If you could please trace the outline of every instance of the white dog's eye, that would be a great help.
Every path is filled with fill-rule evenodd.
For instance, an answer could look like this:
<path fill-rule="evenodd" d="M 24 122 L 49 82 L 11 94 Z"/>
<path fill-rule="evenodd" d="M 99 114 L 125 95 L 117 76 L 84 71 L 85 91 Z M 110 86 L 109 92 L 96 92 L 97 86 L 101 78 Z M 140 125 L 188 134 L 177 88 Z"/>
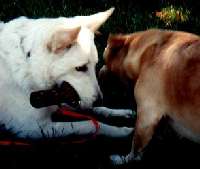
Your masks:
<path fill-rule="evenodd" d="M 72 44 L 70 44 L 65 47 L 66 49 L 70 49 L 72 46 Z"/>
<path fill-rule="evenodd" d="M 74 68 L 77 70 L 75 71 L 85 72 L 89 69 L 88 68 L 86 64 L 85 65 Z"/>

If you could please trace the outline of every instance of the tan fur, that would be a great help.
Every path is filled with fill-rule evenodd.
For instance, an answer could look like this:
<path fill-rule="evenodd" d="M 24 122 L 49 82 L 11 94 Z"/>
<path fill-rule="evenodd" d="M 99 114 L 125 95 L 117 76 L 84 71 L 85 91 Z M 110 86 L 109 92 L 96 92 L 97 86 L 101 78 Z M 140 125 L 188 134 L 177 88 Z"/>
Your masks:
<path fill-rule="evenodd" d="M 200 37 L 196 35 L 184 32 L 157 30 L 149 30 L 128 35 L 113 35 L 109 37 L 107 47 L 104 53 L 105 61 L 107 66 L 107 70 L 117 74 L 122 78 L 126 77 L 135 82 L 134 93 L 137 105 L 137 117 L 136 128 L 133 141 L 132 153 L 141 152 L 151 139 L 155 128 L 163 116 L 167 116 L 171 118 L 173 122 L 173 125 L 180 134 L 189 138 L 195 141 L 200 141 Z"/>
<path fill-rule="evenodd" d="M 70 48 L 73 43 L 75 43 L 76 37 L 77 39 L 78 34 L 80 31 L 81 27 L 79 25 L 79 27 L 71 29 L 60 29 L 52 35 L 50 42 L 48 42 L 47 47 L 50 51 L 55 53 L 57 54 L 67 48 Z"/>

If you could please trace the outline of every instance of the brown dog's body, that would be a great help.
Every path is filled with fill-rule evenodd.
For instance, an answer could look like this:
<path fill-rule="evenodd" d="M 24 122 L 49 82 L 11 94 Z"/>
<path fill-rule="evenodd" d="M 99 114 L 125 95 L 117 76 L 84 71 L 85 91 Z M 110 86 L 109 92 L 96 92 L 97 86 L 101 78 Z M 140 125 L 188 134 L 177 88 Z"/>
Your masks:
<path fill-rule="evenodd" d="M 147 30 L 149 31 L 140 32 L 128 35 L 122 35 L 110 36 L 108 40 L 108 45 L 104 53 L 106 68 L 104 71 L 110 71 L 117 74 L 122 78 L 127 78 L 135 82 L 134 93 L 137 105 L 137 119 L 135 132 L 133 142 L 132 152 L 126 157 L 112 156 L 113 163 L 120 164 L 136 159 L 136 154 L 141 152 L 151 139 L 155 128 L 163 116 L 168 116 L 172 121 L 172 125 L 178 133 L 186 137 L 195 141 L 200 141 L 200 37 L 193 34 L 183 32 L 156 30 Z"/>

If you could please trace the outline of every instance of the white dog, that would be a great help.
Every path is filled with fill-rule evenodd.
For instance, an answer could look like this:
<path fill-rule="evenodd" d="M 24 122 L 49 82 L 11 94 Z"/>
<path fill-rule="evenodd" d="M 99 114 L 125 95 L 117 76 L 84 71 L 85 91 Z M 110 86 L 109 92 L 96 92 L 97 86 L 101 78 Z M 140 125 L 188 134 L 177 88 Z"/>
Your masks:
<path fill-rule="evenodd" d="M 50 89 L 55 85 L 59 85 L 65 81 L 71 84 L 80 96 L 80 107 L 85 108 L 93 107 L 92 105 L 101 93 L 96 79 L 95 68 L 98 58 L 97 50 L 94 41 L 94 33 L 109 17 L 113 13 L 113 8 L 90 16 L 80 16 L 69 18 L 62 17 L 54 19 L 29 19 L 25 17 L 21 17 L 0 25 L 0 123 L 5 125 L 5 128 L 17 134 L 18 138 L 40 138 L 44 135 L 51 137 L 56 137 L 65 136 L 74 133 L 80 132 L 80 123 L 82 134 L 96 131 L 95 128 L 87 121 L 79 123 L 51 122 L 51 113 L 57 108 L 53 105 L 46 108 L 35 109 L 30 104 L 30 94 L 34 91 Z M 115 136 L 121 136 L 129 134 L 132 130 L 127 128 L 121 128 L 121 130 L 115 127 L 109 127 L 100 123 L 103 134 L 105 129 L 109 136 L 110 132 Z"/>

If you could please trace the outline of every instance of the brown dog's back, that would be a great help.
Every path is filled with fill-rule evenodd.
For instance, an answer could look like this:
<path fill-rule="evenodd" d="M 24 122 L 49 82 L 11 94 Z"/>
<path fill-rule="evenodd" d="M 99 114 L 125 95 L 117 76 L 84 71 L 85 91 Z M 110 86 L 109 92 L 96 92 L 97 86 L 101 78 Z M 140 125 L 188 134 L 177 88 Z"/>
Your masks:
<path fill-rule="evenodd" d="M 119 75 L 122 79 L 130 79 L 135 82 L 134 93 L 137 104 L 137 119 L 132 151 L 128 156 L 126 160 L 132 159 L 134 154 L 137 152 L 141 152 L 151 139 L 155 128 L 163 116 L 168 116 L 172 119 L 172 123 L 175 128 L 180 134 L 189 138 L 195 141 L 200 141 L 200 40 L 199 36 L 185 32 L 156 30 L 149 30 L 128 35 L 120 35 L 110 36 L 107 47 L 105 50 L 104 55 L 107 67 L 107 70 Z"/>

